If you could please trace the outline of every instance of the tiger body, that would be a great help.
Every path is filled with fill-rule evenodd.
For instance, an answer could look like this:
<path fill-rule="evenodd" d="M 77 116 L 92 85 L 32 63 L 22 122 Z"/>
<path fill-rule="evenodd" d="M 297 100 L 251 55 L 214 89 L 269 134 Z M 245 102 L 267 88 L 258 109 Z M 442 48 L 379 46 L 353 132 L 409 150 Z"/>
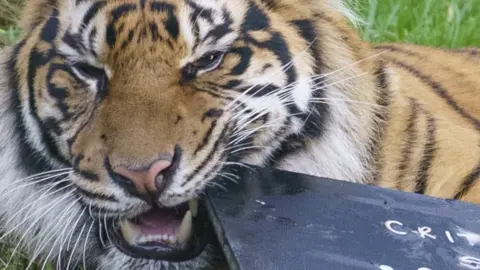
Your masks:
<path fill-rule="evenodd" d="M 89 269 L 197 269 L 214 267 L 210 245 L 198 256 L 181 261 L 169 260 L 169 250 L 143 257 L 124 251 L 110 239 L 121 222 L 139 217 L 158 205 L 173 208 L 199 196 L 208 185 L 228 167 L 240 162 L 435 196 L 480 203 L 478 179 L 480 175 L 480 81 L 480 49 L 446 50 L 403 44 L 372 45 L 362 40 L 344 17 L 351 13 L 337 0 L 203 0 L 77 1 L 31 0 L 26 6 L 22 23 L 24 37 L 16 45 L 4 50 L 0 57 L 0 146 L 0 185 L 2 230 L 6 237 L 14 237 L 18 248 L 27 250 L 32 258 L 54 261 L 62 269 L 84 264 Z"/>

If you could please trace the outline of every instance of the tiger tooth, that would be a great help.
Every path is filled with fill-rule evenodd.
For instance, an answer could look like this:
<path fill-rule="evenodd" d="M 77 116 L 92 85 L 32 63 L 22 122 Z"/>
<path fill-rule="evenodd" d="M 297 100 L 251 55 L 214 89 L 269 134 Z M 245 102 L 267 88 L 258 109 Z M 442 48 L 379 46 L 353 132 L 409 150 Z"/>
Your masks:
<path fill-rule="evenodd" d="M 196 199 L 191 199 L 193 200 L 189 200 L 188 203 L 190 211 L 191 211 L 192 217 L 196 217 L 198 213 L 198 200 Z"/>
<path fill-rule="evenodd" d="M 183 219 L 176 235 L 177 238 L 179 242 L 183 245 L 187 244 L 190 239 L 192 235 L 192 228 L 193 230 L 192 220 L 193 220 L 191 211 L 189 210 L 188 210 L 185 215 Z"/>
<path fill-rule="evenodd" d="M 140 235 L 138 231 L 131 222 L 130 222 L 126 220 L 121 223 L 120 228 L 125 240 L 131 245 L 135 245 L 138 237 Z"/>

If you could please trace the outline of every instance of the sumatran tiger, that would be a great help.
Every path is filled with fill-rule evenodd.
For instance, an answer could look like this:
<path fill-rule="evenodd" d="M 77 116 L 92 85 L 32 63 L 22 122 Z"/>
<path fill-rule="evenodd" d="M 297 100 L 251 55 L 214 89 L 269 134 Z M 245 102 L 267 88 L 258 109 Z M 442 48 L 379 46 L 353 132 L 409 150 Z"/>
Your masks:
<path fill-rule="evenodd" d="M 23 37 L 13 46 L 4 49 L 0 58 L 0 208 L 2 239 L 12 239 L 16 250 L 26 251 L 32 261 L 55 263 L 59 269 L 71 269 L 82 265 L 87 269 L 218 269 L 204 216 L 205 209 L 197 201 L 207 185 L 212 185 L 230 164 L 250 164 L 419 193 L 431 196 L 480 203 L 480 50 L 473 48 L 450 50 L 403 44 L 386 44 L 375 46 L 361 40 L 351 23 L 352 14 L 340 0 L 31 0 L 26 3 L 21 22 Z"/>

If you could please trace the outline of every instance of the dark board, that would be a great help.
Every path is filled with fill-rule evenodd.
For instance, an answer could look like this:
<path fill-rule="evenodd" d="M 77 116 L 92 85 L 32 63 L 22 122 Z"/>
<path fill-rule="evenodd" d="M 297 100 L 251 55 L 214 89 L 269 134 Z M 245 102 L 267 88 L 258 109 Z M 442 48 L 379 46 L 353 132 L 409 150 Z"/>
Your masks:
<path fill-rule="evenodd" d="M 237 183 L 226 181 L 220 182 L 223 187 L 208 190 L 207 208 L 231 269 L 254 270 L 267 270 L 344 269 L 353 270 L 360 269 L 407 270 L 480 269 L 480 206 L 455 201 L 438 199 L 425 196 L 340 181 L 319 178 L 286 172 L 252 167 L 252 169 L 236 168 L 234 173 L 241 176 Z"/>

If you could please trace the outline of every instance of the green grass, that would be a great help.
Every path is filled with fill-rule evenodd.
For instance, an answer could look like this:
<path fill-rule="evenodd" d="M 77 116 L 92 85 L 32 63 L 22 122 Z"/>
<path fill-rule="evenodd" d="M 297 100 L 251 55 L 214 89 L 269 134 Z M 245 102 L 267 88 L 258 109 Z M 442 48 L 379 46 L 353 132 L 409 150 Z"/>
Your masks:
<path fill-rule="evenodd" d="M 18 19 L 21 9 L 22 4 L 23 0 L 0 0 L 0 47 L 4 45 L 10 44 L 14 42 L 18 37 L 20 32 L 17 26 L 15 25 Z"/>
<path fill-rule="evenodd" d="M 360 32 L 364 38 L 375 43 L 400 41 L 433 46 L 455 48 L 455 47 L 480 46 L 480 0 L 347 0 L 363 18 L 364 23 L 360 25 Z M 13 43 L 19 37 L 19 31 L 15 24 L 17 20 L 22 0 L 0 0 L 0 46 Z M 9 265 L 8 270 L 23 270 L 28 260 L 21 255 L 16 257 Z M 10 259 L 10 249 L 0 246 L 0 269 L 5 269 L 3 261 Z"/>
<path fill-rule="evenodd" d="M 364 20 L 360 30 L 364 38 L 375 43 L 399 41 L 418 44 L 448 48 L 454 48 L 472 46 L 480 46 L 480 5 L 480 0 L 346 0 L 352 4 Z"/>

